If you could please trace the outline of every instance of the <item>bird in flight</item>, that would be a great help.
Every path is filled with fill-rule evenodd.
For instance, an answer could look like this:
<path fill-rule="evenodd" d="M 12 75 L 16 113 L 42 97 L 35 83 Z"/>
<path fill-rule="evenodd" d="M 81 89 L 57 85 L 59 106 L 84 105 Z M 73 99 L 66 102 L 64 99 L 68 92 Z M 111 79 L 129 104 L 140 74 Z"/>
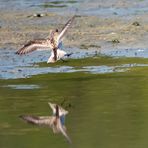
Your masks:
<path fill-rule="evenodd" d="M 67 133 L 65 125 L 65 117 L 68 113 L 68 111 L 67 111 L 60 106 L 56 104 L 50 103 L 50 102 L 48 103 L 51 108 L 53 112 L 53 115 L 51 116 L 39 116 L 25 115 L 21 115 L 20 118 L 21 118 L 27 122 L 33 124 L 42 126 L 46 126 L 52 128 L 54 134 L 55 133 L 62 133 L 65 138 L 66 138 L 69 143 L 71 143 L 71 139 L 70 138 L 67 134 Z"/>
<path fill-rule="evenodd" d="M 62 41 L 64 36 L 66 33 L 68 29 L 71 25 L 75 17 L 74 15 L 64 26 L 62 30 L 60 31 L 57 29 L 51 31 L 49 36 L 45 39 L 38 39 L 30 41 L 23 46 L 23 47 L 19 49 L 19 50 L 15 53 L 20 55 L 24 54 L 34 51 L 38 49 L 47 49 L 47 48 L 51 50 L 51 55 L 48 60 L 47 63 L 52 63 L 56 62 L 56 61 L 61 59 L 65 56 L 69 56 L 71 54 L 68 54 L 64 51 L 60 49 L 62 45 Z"/>

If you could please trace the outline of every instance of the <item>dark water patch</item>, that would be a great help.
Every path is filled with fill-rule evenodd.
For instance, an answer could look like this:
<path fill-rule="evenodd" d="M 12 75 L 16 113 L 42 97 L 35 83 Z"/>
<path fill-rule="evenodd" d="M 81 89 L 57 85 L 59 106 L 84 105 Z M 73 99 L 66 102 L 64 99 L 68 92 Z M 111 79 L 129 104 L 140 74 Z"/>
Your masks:
<path fill-rule="evenodd" d="M 40 6 L 43 6 L 41 7 L 48 8 L 64 8 L 68 6 L 66 5 L 56 5 L 48 4 L 44 4 Z"/>
<path fill-rule="evenodd" d="M 41 7 L 48 8 L 62 8 L 67 7 L 71 4 L 74 4 L 78 2 L 76 1 L 70 0 L 72 1 L 57 1 L 45 2 L 45 3 L 40 5 Z"/>
<path fill-rule="evenodd" d="M 77 1 L 73 0 L 70 0 L 66 1 L 52 1 L 47 3 L 56 4 L 64 4 L 62 3 L 70 4 L 77 3 Z"/>
<path fill-rule="evenodd" d="M 87 49 L 94 48 L 97 49 L 102 47 L 100 45 L 88 44 L 89 45 L 85 44 L 81 44 L 80 47 L 80 49 Z"/>

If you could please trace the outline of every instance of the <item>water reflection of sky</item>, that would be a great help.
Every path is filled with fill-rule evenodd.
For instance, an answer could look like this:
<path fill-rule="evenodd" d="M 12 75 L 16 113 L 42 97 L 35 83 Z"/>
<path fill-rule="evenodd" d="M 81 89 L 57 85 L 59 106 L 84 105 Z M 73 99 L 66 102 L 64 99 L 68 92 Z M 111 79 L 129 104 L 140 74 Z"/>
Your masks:
<path fill-rule="evenodd" d="M 5 87 L 13 89 L 20 89 L 18 90 L 24 89 L 22 90 L 27 89 L 27 90 L 34 89 L 39 89 L 40 87 L 40 86 L 32 84 L 27 85 L 21 84 L 23 85 L 20 84 L 18 85 L 6 85 L 2 87 Z"/>
<path fill-rule="evenodd" d="M 44 62 L 46 62 L 50 54 L 50 52 L 49 51 L 45 51 L 41 52 L 42 51 L 37 51 L 27 55 L 20 56 L 15 54 L 13 50 L 0 50 L 0 79 L 11 79 L 26 78 L 30 77 L 34 75 L 52 73 L 71 73 L 78 72 L 96 74 L 110 73 L 119 72 L 124 72 L 134 67 L 141 67 L 148 66 L 147 64 L 135 64 L 137 63 L 129 64 L 107 65 L 99 65 L 101 64 L 96 65 L 94 60 L 94 63 L 96 66 L 83 65 L 79 66 L 67 65 L 67 63 L 66 62 L 63 66 L 57 63 L 56 65 L 52 66 L 54 64 L 49 64 L 45 66 L 40 66 L 39 63 Z M 127 57 L 148 57 L 148 50 L 146 49 L 121 49 L 111 51 L 105 51 L 101 52 L 101 55 L 105 54 L 114 57 L 126 56 Z M 70 61 L 70 59 L 82 59 L 82 61 L 86 60 L 84 58 L 90 57 L 95 58 L 97 53 L 93 50 L 85 50 L 73 49 L 74 52 L 68 61 Z M 67 49 L 67 53 L 68 52 L 72 51 L 69 49 Z"/>

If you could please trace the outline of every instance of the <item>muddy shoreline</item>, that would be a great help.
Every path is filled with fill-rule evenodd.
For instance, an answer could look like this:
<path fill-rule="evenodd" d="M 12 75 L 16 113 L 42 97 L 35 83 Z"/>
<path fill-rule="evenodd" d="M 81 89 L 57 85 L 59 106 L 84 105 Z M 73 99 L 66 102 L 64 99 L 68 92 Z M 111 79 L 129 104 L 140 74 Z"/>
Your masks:
<path fill-rule="evenodd" d="M 120 49 L 138 49 L 136 48 L 145 49 L 148 47 L 148 41 L 147 43 L 148 35 L 148 13 L 137 14 L 135 15 L 121 16 L 114 12 L 114 13 L 109 16 L 91 15 L 85 15 L 78 13 L 64 13 L 58 14 L 60 13 L 42 11 L 33 9 L 29 9 L 28 11 L 20 10 L 15 10 L 11 11 L 6 9 L 6 10 L 2 9 L 0 12 L 1 19 L 0 24 L 0 49 L 4 49 L 4 48 L 17 50 L 19 48 L 27 41 L 36 38 L 43 38 L 48 36 L 51 29 L 57 28 L 61 28 L 65 23 L 72 15 L 76 14 L 77 16 L 73 25 L 66 37 L 64 43 L 65 48 L 70 47 L 74 47 L 82 49 L 93 49 L 101 51 L 105 50 Z M 122 8 L 128 7 L 124 4 L 119 3 L 118 5 Z M 43 14 L 43 17 L 38 17 L 34 15 L 39 14 Z"/>

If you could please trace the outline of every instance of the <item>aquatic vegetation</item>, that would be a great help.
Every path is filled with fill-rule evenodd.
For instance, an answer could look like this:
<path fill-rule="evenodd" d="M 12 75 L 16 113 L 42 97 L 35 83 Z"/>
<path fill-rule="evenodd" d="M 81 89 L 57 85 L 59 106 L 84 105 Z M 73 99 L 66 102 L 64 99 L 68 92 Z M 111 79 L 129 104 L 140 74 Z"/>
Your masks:
<path fill-rule="evenodd" d="M 80 49 L 84 49 L 95 48 L 101 48 L 101 46 L 92 44 L 81 44 L 80 47 Z"/>

